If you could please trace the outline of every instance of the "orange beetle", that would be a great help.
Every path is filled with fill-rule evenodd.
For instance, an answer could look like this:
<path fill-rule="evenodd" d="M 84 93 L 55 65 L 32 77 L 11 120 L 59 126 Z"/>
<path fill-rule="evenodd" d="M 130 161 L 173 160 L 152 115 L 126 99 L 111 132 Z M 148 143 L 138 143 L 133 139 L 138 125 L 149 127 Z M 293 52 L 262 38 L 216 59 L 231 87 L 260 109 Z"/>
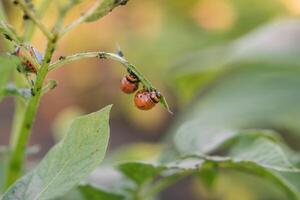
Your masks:
<path fill-rule="evenodd" d="M 34 67 L 33 63 L 30 62 L 29 59 L 26 59 L 26 52 L 24 51 L 24 47 L 17 47 L 14 53 L 16 56 L 21 58 L 22 60 L 22 65 L 20 66 L 18 66 L 18 71 L 23 72 L 29 73 L 33 73 L 35 74 L 37 73 L 37 69 Z M 30 56 L 37 60 L 37 62 L 41 64 L 42 62 L 43 57 L 35 48 L 30 46 L 29 49 Z"/>
<path fill-rule="evenodd" d="M 123 92 L 129 94 L 134 92 L 138 89 L 139 85 L 139 80 L 134 74 L 130 74 L 125 76 L 124 76 L 121 81 L 120 88 Z"/>
<path fill-rule="evenodd" d="M 136 107 L 142 110 L 149 110 L 151 109 L 160 101 L 161 95 L 158 91 L 152 91 L 150 92 L 144 89 L 137 92 L 134 99 L 134 104 L 135 102 Z"/>

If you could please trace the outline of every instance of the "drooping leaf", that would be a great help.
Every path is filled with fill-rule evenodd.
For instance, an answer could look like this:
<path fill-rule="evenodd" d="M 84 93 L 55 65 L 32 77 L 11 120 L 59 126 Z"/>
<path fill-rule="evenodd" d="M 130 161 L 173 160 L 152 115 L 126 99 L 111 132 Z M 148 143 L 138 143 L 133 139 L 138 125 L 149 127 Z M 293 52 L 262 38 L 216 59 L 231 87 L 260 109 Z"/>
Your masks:
<path fill-rule="evenodd" d="M 41 200 L 52 199 L 63 194 L 71 189 L 96 168 L 103 159 L 108 144 L 109 134 L 109 113 L 112 106 L 108 106 L 99 111 L 76 119 L 75 119 L 71 125 L 67 134 L 63 140 L 53 148 L 49 152 L 37 167 L 31 172 L 23 177 L 10 187 L 1 200 L 14 200 L 18 199 L 27 200 Z"/>
<path fill-rule="evenodd" d="M 186 166 L 183 168 L 190 169 L 197 166 L 206 165 L 205 170 L 209 169 L 216 170 L 216 166 L 248 172 L 255 174 L 273 182 L 287 193 L 290 199 L 300 199 L 300 188 L 296 178 L 290 179 L 290 177 L 298 177 L 300 173 L 299 169 L 294 166 L 294 161 L 298 162 L 299 158 L 299 154 L 297 154 L 290 149 L 283 143 L 281 138 L 275 133 L 271 131 L 254 130 L 242 131 L 234 131 L 234 129 L 224 129 L 222 132 L 222 128 L 209 128 L 197 120 L 192 122 L 187 123 L 181 127 L 175 136 L 175 144 L 180 154 L 176 156 L 185 155 L 196 155 L 193 160 L 193 157 L 186 160 L 178 160 L 173 162 L 171 166 L 176 168 Z M 228 157 L 206 156 L 202 154 L 214 152 L 222 147 L 226 147 L 230 149 L 230 153 Z M 204 164 L 198 160 L 200 158 L 205 159 L 205 164 Z"/>
<path fill-rule="evenodd" d="M 171 114 L 173 114 L 173 113 L 170 108 L 167 102 L 165 97 L 163 96 L 161 96 L 160 102 L 167 111 Z"/>
<path fill-rule="evenodd" d="M 180 154 L 192 155 L 190 154 L 205 154 L 210 153 L 218 149 L 228 142 L 238 138 L 242 136 L 247 135 L 257 138 L 258 137 L 262 137 L 270 139 L 274 141 L 279 141 L 281 137 L 274 132 L 266 130 L 241 130 L 239 131 L 235 129 L 228 128 L 210 127 L 203 124 L 199 120 L 195 120 L 190 122 L 187 122 L 180 127 L 176 133 L 174 139 L 174 143 L 176 148 Z"/>
<path fill-rule="evenodd" d="M 254 159 L 250 157 L 244 160 L 242 160 L 237 157 L 207 156 L 193 156 L 179 159 L 170 163 L 162 165 L 156 165 L 144 163 L 127 163 L 122 165 L 127 167 L 125 171 L 121 169 L 126 176 L 140 186 L 144 183 L 151 183 L 155 185 L 154 181 L 160 178 L 158 182 L 163 182 L 171 179 L 171 183 L 176 181 L 183 177 L 191 174 L 195 175 L 202 172 L 202 170 L 211 170 L 226 169 L 235 170 L 256 175 L 265 179 L 271 181 L 285 192 L 289 198 L 289 199 L 298 200 L 300 196 L 300 193 L 292 187 L 290 185 L 291 183 L 279 176 L 283 173 L 287 173 L 296 175 L 300 173 L 294 168 L 289 165 L 278 167 L 274 166 L 266 165 L 264 160 Z M 142 188 L 138 187 L 135 189 L 138 190 Z M 144 176 L 143 177 L 143 173 L 148 175 Z M 144 172 L 142 173 L 136 173 L 138 172 Z"/>
<path fill-rule="evenodd" d="M 203 127 L 199 121 L 196 121 L 187 123 L 180 128 L 176 135 L 175 140 L 176 148 L 181 156 L 190 155 L 203 155 L 219 149 L 225 145 L 231 143 L 228 148 L 232 151 L 230 155 L 235 161 L 249 161 L 258 163 L 263 167 L 273 169 L 280 171 L 296 171 L 288 157 L 292 151 L 287 146 L 286 147 L 277 133 L 265 130 L 249 130 L 239 131 L 227 129 Z"/>
<path fill-rule="evenodd" d="M 125 5 L 126 4 L 128 0 L 103 0 L 91 13 L 88 18 L 86 18 L 85 22 L 90 22 L 95 21 L 106 15 L 110 12 L 115 8 L 121 5 Z"/>
<path fill-rule="evenodd" d="M 280 146 L 280 145 L 273 142 L 269 140 L 262 138 L 258 138 L 252 142 L 248 145 L 244 145 L 243 149 L 241 148 L 240 147 L 238 151 L 232 151 L 231 156 L 232 157 L 233 157 L 235 161 L 253 161 L 266 168 L 275 170 L 280 171 L 296 172 L 300 172 L 300 170 L 296 169 L 288 158 L 288 156 Z"/>
<path fill-rule="evenodd" d="M 299 181 L 300 177 L 300 173 L 288 172 L 273 172 L 272 175 L 278 179 L 285 185 L 294 193 L 298 200 L 299 198 L 300 200 L 300 185 Z"/>

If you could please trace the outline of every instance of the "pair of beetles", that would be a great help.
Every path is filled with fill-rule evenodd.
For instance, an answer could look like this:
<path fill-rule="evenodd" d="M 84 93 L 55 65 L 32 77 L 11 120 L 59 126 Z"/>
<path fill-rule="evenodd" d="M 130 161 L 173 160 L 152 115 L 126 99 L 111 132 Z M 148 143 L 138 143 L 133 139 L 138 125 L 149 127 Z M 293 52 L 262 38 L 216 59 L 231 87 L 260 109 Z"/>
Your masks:
<path fill-rule="evenodd" d="M 17 47 L 14 53 L 13 54 L 21 59 L 21 65 L 17 67 L 19 72 L 25 73 L 26 77 L 29 73 L 36 74 L 38 70 L 37 70 L 32 62 L 36 61 L 40 64 L 42 63 L 43 57 L 34 47 L 30 46 L 28 48 L 24 49 L 24 47 Z M 153 108 L 160 100 L 161 98 L 161 94 L 157 91 L 149 91 L 145 89 L 142 89 L 135 94 L 134 101 L 136 107 L 142 110 L 149 110 Z M 125 93 L 130 94 L 135 92 L 138 90 L 140 81 L 137 76 L 133 73 L 129 71 L 129 74 L 124 76 L 121 81 L 120 85 L 120 89 Z M 26 56 L 27 50 L 26 52 L 27 49 L 30 55 Z M 33 59 L 28 59 L 31 58 Z"/>
<path fill-rule="evenodd" d="M 142 89 L 135 94 L 134 101 L 136 107 L 142 110 L 149 110 L 155 106 L 160 100 L 161 96 L 160 92 L 156 91 L 149 91 L 145 89 Z M 133 93 L 138 90 L 140 81 L 136 75 L 131 72 L 129 72 L 129 74 L 124 76 L 121 81 L 120 85 L 120 89 L 125 93 L 129 94 Z"/>

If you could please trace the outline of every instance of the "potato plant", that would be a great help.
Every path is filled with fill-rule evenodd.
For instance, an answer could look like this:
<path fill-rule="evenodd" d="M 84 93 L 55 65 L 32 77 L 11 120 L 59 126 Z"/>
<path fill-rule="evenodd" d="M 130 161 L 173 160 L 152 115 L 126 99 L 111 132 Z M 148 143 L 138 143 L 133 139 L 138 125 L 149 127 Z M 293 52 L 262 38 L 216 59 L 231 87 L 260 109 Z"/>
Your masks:
<path fill-rule="evenodd" d="M 31 131 L 42 96 L 58 86 L 56 80 L 47 80 L 47 76 L 50 71 L 58 70 L 66 64 L 82 59 L 93 58 L 117 60 L 124 68 L 125 73 L 133 76 L 140 84 L 142 90 L 158 96 L 157 103 L 164 107 L 168 113 L 172 113 L 163 94 L 158 93 L 159 89 L 152 84 L 141 71 L 143 67 L 136 67 L 128 61 L 119 48 L 116 54 L 102 51 L 94 52 L 84 52 L 66 56 L 62 56 L 57 60 L 53 60 L 53 55 L 56 50 L 60 39 L 75 28 L 82 24 L 100 20 L 115 9 L 122 6 L 126 9 L 127 0 L 108 0 L 96 1 L 92 7 L 69 25 L 62 26 L 66 15 L 71 9 L 83 1 L 77 0 L 69 0 L 63 7 L 59 8 L 59 15 L 53 27 L 43 23 L 42 18 L 45 10 L 51 1 L 47 0 L 41 0 L 38 6 L 27 0 L 15 0 L 10 2 L 18 7 L 23 14 L 23 20 L 28 22 L 22 35 L 9 23 L 5 16 L 5 10 L 1 7 L 1 15 L 0 31 L 5 39 L 7 54 L 0 57 L 0 100 L 10 95 L 15 98 L 15 110 L 14 122 L 10 139 L 10 145 L 1 154 L 0 166 L 5 166 L 2 171 L 0 188 L 1 200 L 45 200 L 49 199 L 108 200 L 113 199 L 144 200 L 159 199 L 161 192 L 187 177 L 191 177 L 201 180 L 202 184 L 209 190 L 221 172 L 228 170 L 236 171 L 261 177 L 273 184 L 284 193 L 287 199 L 296 200 L 300 199 L 300 181 L 299 154 L 289 147 L 278 132 L 257 127 L 244 127 L 238 128 L 223 125 L 219 113 L 229 113 L 227 117 L 236 116 L 236 124 L 244 122 L 239 118 L 239 113 L 231 113 L 225 108 L 218 107 L 220 98 L 216 98 L 205 104 L 205 108 L 213 107 L 209 112 L 214 119 L 188 111 L 182 118 L 188 119 L 179 127 L 175 125 L 171 135 L 173 142 L 166 142 L 154 147 L 158 150 L 149 160 L 147 156 L 137 159 L 126 159 L 126 153 L 130 149 L 120 149 L 115 155 L 104 159 L 109 140 L 109 117 L 112 106 L 109 105 L 96 112 L 74 119 L 63 139 L 50 150 L 34 169 L 29 171 L 25 171 L 26 156 L 29 150 L 28 143 Z M 242 56 L 235 54 L 235 48 L 243 43 L 233 43 L 213 50 L 225 56 L 218 59 L 225 66 L 241 62 Z M 36 28 L 41 31 L 47 41 L 47 48 L 41 53 L 29 44 Z M 101 180 L 102 176 L 106 174 L 110 176 L 111 187 L 103 187 Z M 224 84 L 223 87 L 233 88 L 238 85 L 240 79 L 231 79 L 232 83 Z M 199 57 L 207 59 L 207 63 L 212 62 L 205 56 L 207 52 L 200 52 L 195 61 Z M 224 99 L 232 108 L 231 99 L 239 95 L 233 95 Z M 133 148 L 133 152 L 138 152 L 143 146 Z M 103 175 L 96 176 L 95 171 Z M 266 96 L 266 107 L 269 100 Z M 174 70 L 174 74 L 181 72 Z M 240 72 L 247 74 L 247 70 Z M 254 112 L 255 108 L 248 108 Z M 14 77 L 10 79 L 12 72 Z M 246 92 L 243 96 L 247 97 Z"/>

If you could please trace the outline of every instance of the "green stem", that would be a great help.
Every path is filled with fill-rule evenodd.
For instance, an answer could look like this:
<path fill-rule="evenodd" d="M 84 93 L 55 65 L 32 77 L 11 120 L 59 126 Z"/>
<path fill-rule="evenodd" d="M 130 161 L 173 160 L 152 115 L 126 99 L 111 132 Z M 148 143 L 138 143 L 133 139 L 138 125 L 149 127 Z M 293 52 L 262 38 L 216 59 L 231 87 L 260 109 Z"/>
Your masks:
<path fill-rule="evenodd" d="M 7 176 L 5 184 L 5 188 L 7 188 L 19 178 L 21 174 L 23 166 L 23 162 L 27 144 L 30 134 L 31 129 L 39 104 L 42 94 L 42 87 L 47 74 L 48 70 L 49 63 L 52 57 L 55 46 L 54 42 L 50 41 L 48 43 L 44 59 L 41 67 L 38 72 L 36 81 L 33 90 L 34 95 L 29 101 L 26 108 L 24 117 L 21 125 L 19 134 L 16 135 L 20 136 L 17 138 L 15 147 L 12 151 L 8 165 L 8 169 Z"/>
<path fill-rule="evenodd" d="M 84 53 L 78 53 L 67 57 L 63 57 L 49 66 L 49 70 L 53 70 L 58 68 L 68 63 L 82 59 L 87 58 L 92 58 L 97 57 L 103 59 L 111 59 L 120 62 L 128 71 L 132 72 L 138 77 L 140 81 L 143 85 L 146 90 L 153 91 L 157 89 L 151 84 L 151 82 L 147 79 L 146 79 L 142 73 L 138 71 L 136 67 L 132 64 L 128 62 L 125 58 L 122 57 L 117 54 L 112 53 L 100 52 L 88 52 Z M 160 103 L 165 107 L 170 114 L 172 114 L 172 111 L 171 111 L 165 98 L 162 94 L 161 96 Z"/>
<path fill-rule="evenodd" d="M 61 36 L 65 34 L 76 27 L 84 22 L 85 22 L 86 19 L 96 10 L 99 5 L 99 3 L 96 3 L 93 7 L 88 10 L 87 12 L 77 19 L 62 30 L 59 34 Z"/>
<path fill-rule="evenodd" d="M 18 137 L 19 138 L 18 134 L 20 133 L 21 124 L 23 120 L 25 113 L 26 108 L 23 100 L 19 98 L 15 98 L 15 108 L 13 121 L 11 137 L 10 142 L 10 149 L 14 149 L 17 142 Z M 34 33 L 36 26 L 31 20 L 26 28 L 24 36 L 24 41 L 30 41 Z M 49 0 L 42 0 L 37 11 L 37 17 L 42 18 L 44 15 L 51 1 Z M 15 84 L 19 87 L 25 87 L 26 83 L 23 77 L 21 77 L 19 73 L 15 71 L 14 76 Z"/>
<path fill-rule="evenodd" d="M 154 90 L 155 89 L 154 87 L 148 79 L 146 79 L 142 73 L 138 71 L 136 67 L 125 59 L 117 54 L 104 52 L 87 52 L 85 53 L 78 53 L 61 59 L 55 62 L 49 66 L 49 71 L 56 69 L 68 63 L 79 60 L 87 58 L 94 58 L 111 59 L 119 62 L 127 69 L 134 73 L 139 79 L 146 89 L 150 90 Z"/>
<path fill-rule="evenodd" d="M 76 20 L 67 26 L 61 31 L 59 35 L 61 36 L 73 29 L 79 25 L 85 22 L 90 22 L 95 21 L 103 17 L 109 13 L 115 8 L 121 5 L 125 5 L 128 1 L 129 0 L 102 0 L 104 1 L 99 1 L 92 6 L 89 10 Z"/>

